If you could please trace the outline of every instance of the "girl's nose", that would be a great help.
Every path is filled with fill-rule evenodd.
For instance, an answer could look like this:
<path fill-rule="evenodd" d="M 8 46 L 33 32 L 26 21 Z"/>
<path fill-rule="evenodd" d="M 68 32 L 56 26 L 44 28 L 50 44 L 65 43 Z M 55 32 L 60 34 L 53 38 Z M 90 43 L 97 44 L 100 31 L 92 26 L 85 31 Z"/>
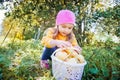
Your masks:
<path fill-rule="evenodd" d="M 64 31 L 65 33 L 69 31 L 68 30 L 66 27 Z"/>

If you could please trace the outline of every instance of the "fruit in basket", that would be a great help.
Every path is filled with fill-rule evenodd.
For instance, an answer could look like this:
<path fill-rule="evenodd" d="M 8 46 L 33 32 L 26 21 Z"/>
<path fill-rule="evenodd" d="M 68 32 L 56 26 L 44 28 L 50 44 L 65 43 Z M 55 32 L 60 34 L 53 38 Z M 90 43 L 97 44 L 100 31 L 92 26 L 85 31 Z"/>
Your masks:
<path fill-rule="evenodd" d="M 67 57 L 68 56 L 66 52 L 60 51 L 62 52 L 57 52 L 55 55 L 57 58 L 64 61 Z"/>
<path fill-rule="evenodd" d="M 78 55 L 79 53 L 75 50 L 74 50 L 70 49 L 72 50 L 66 49 L 62 51 L 66 52 L 69 56 L 70 53 L 71 57 L 74 57 Z"/>
<path fill-rule="evenodd" d="M 84 56 L 80 54 L 76 53 L 78 52 L 74 50 L 70 50 L 67 49 L 63 50 L 62 50 L 58 52 L 56 52 L 55 56 L 59 59 L 66 62 L 73 63 L 84 63 L 85 61 Z"/>
<path fill-rule="evenodd" d="M 83 55 L 80 55 L 76 56 L 76 57 L 79 63 L 84 63 L 85 61 L 84 56 Z"/>
<path fill-rule="evenodd" d="M 80 55 L 75 56 L 77 57 L 69 57 L 64 61 L 71 63 L 84 63 L 85 61 L 84 56 Z"/>
<path fill-rule="evenodd" d="M 76 58 L 69 58 L 65 60 L 66 62 L 71 63 L 77 63 L 77 62 Z"/>

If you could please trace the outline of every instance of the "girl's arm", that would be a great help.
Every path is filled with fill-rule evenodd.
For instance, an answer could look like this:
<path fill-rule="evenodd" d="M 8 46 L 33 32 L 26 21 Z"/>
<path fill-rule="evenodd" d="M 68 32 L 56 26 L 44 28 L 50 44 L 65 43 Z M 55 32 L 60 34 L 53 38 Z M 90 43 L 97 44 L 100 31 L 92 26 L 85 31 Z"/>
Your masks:
<path fill-rule="evenodd" d="M 76 38 L 74 34 L 71 35 L 73 35 L 72 40 L 71 42 L 73 47 L 76 48 L 78 53 L 82 53 L 82 49 L 78 44 Z"/>
<path fill-rule="evenodd" d="M 72 45 L 71 43 L 67 41 L 57 40 L 51 40 L 50 44 L 53 46 L 56 46 L 60 48 L 69 47 L 73 46 Z"/>
<path fill-rule="evenodd" d="M 46 47 L 51 48 L 56 46 L 60 48 L 67 47 L 71 47 L 72 46 L 70 42 L 61 40 L 57 40 L 53 39 L 54 30 L 52 28 L 48 28 L 45 32 L 41 41 L 42 44 Z"/>
<path fill-rule="evenodd" d="M 52 48 L 53 47 L 50 43 L 52 39 L 53 41 L 53 36 L 54 32 L 52 28 L 48 28 L 44 33 L 42 39 L 41 40 L 41 44 L 46 47 L 48 48 Z"/>

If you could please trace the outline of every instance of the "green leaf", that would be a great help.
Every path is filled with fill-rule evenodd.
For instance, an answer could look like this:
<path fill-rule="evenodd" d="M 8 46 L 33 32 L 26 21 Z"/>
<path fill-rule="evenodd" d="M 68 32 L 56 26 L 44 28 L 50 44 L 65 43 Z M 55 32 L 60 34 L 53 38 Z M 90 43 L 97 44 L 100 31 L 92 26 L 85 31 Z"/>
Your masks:
<path fill-rule="evenodd" d="M 96 80 L 103 80 L 103 78 L 99 77 L 100 78 L 96 78 Z"/>
<path fill-rule="evenodd" d="M 92 68 L 88 71 L 92 74 L 98 74 L 99 72 L 100 71 L 96 68 Z"/>
<path fill-rule="evenodd" d="M 109 75 L 109 71 L 107 67 L 103 67 L 102 70 L 102 74 L 103 72 L 104 77 L 108 77 Z"/>

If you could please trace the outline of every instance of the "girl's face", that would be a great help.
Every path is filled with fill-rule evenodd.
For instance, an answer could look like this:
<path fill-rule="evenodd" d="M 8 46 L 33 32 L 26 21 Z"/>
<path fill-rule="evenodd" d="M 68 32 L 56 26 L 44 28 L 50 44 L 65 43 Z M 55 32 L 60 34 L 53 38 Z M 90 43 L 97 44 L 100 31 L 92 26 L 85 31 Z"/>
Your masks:
<path fill-rule="evenodd" d="M 63 24 L 59 25 L 58 29 L 60 34 L 64 36 L 66 36 L 71 33 L 74 26 L 75 25 L 71 24 L 67 23 L 68 24 Z"/>

